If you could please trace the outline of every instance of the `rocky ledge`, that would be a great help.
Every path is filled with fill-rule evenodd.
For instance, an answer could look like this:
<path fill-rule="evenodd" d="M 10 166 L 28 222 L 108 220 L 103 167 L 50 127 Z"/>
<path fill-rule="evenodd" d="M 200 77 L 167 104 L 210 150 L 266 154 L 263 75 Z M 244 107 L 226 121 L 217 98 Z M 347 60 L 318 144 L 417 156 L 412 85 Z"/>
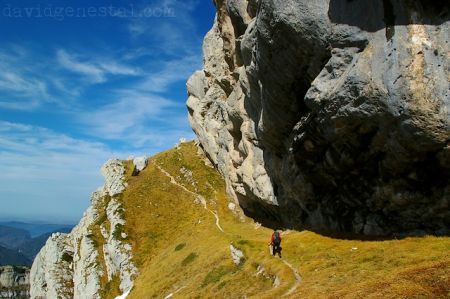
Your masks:
<path fill-rule="evenodd" d="M 10 266 L 2 266 L 0 269 L 0 298 L 9 299 L 7 298 L 16 299 L 25 298 L 29 298 L 30 292 L 29 290 L 30 286 L 30 269 L 26 267 Z"/>
<path fill-rule="evenodd" d="M 126 224 L 124 217 L 125 212 L 121 204 L 120 196 L 127 186 L 125 179 L 125 168 L 122 162 L 117 160 L 110 160 L 103 166 L 101 171 L 105 179 L 105 185 L 93 193 L 90 206 L 85 213 L 79 224 L 68 234 L 56 233 L 51 236 L 35 259 L 31 269 L 31 298 L 102 298 L 107 283 L 111 289 L 114 282 L 121 293 L 128 293 L 133 286 L 133 280 L 137 273 L 137 269 L 132 261 L 132 247 L 127 241 L 127 236 L 123 229 Z M 140 159 L 138 166 L 143 170 Z"/>
<path fill-rule="evenodd" d="M 189 95 L 188 106 L 190 122 L 205 152 L 226 179 L 230 192 L 248 214 L 268 224 L 333 232 L 345 232 L 377 236 L 395 234 L 450 233 L 450 49 L 449 2 L 417 0 L 316 0 L 215 0 L 217 15 L 214 25 L 204 39 L 204 69 L 195 73 L 187 83 Z"/>

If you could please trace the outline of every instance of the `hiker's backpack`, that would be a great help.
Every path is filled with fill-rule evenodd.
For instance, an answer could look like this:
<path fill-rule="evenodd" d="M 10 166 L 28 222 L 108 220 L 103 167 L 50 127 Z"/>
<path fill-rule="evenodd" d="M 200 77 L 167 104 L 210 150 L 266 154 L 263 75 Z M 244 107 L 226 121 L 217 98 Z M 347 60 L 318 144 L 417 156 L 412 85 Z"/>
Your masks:
<path fill-rule="evenodd" d="M 274 234 L 274 238 L 273 242 L 276 244 L 279 244 L 281 242 L 280 233 L 277 231 L 275 231 Z"/>

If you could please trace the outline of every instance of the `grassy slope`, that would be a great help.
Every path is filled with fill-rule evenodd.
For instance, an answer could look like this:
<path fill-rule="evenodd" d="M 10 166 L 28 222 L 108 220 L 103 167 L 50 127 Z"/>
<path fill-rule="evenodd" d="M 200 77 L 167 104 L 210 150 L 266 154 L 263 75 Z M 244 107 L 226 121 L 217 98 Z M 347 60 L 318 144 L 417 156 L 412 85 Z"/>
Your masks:
<path fill-rule="evenodd" d="M 193 143 L 189 143 L 151 158 L 149 166 L 137 176 L 131 176 L 131 163 L 127 161 L 129 186 L 123 195 L 123 204 L 127 221 L 126 231 L 133 246 L 134 259 L 140 273 L 135 282 L 135 287 L 128 298 L 163 298 L 171 293 L 177 292 L 173 297 L 186 298 L 239 298 L 245 295 L 256 298 L 270 298 L 282 296 L 296 283 L 293 271 L 280 259 L 269 256 L 267 244 L 271 231 L 263 227 L 257 229 L 250 218 L 243 222 L 236 219 L 227 208 L 224 182 L 215 170 L 204 165 Z M 385 241 L 359 241 L 334 239 L 306 231 L 301 232 L 291 231 L 284 234 L 283 249 L 283 258 L 295 267 L 302 277 L 302 282 L 290 297 L 317 298 L 321 297 L 340 298 L 367 297 L 371 298 L 444 297 L 450 296 L 450 238 L 427 237 Z M 186 188 L 205 197 L 209 211 L 196 202 L 193 194 L 174 184 L 156 165 L 161 166 Z M 237 267 L 232 263 L 229 248 L 230 242 L 245 252 L 246 261 Z M 212 211 L 217 211 L 224 233 L 217 228 Z M 281 285 L 275 288 L 271 285 L 274 276 L 280 277 Z M 264 266 L 266 275 L 256 275 L 258 265 Z M 179 170 L 184 168 L 192 171 L 193 177 L 186 176 Z"/>

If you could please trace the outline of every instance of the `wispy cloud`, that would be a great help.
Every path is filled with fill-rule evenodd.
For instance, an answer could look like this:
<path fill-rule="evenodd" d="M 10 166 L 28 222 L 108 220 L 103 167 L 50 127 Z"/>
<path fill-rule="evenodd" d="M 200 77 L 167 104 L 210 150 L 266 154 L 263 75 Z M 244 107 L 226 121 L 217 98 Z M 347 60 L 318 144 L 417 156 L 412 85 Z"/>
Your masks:
<path fill-rule="evenodd" d="M 161 70 L 153 72 L 146 74 L 145 78 L 138 83 L 135 87 L 140 90 L 150 92 L 163 92 L 167 90 L 170 86 L 170 85 L 180 81 L 185 81 L 191 75 L 194 70 L 200 67 L 201 55 L 193 55 L 189 56 L 186 56 L 180 59 L 175 60 L 171 60 L 164 62 Z"/>
<path fill-rule="evenodd" d="M 45 128 L 19 123 L 0 121 L 0 164 L 2 168 L 0 175 L 0 189 L 2 208 L 6 211 L 21 207 L 25 210 L 34 211 L 46 216 L 50 211 L 58 211 L 63 215 L 78 214 L 79 216 L 89 203 L 89 194 L 103 182 L 99 172 L 100 165 L 108 159 L 122 153 L 115 153 L 102 143 L 78 139 Z M 9 194 L 13 196 L 14 200 L 6 200 Z M 46 204 L 42 205 L 45 200 Z"/>
<path fill-rule="evenodd" d="M 186 117 L 185 99 L 183 93 L 185 82 L 191 73 L 201 65 L 201 34 L 197 32 L 198 23 L 193 16 L 197 5 L 205 5 L 201 0 L 152 0 L 133 3 L 136 9 L 151 9 L 154 13 L 159 8 L 175 9 L 173 16 L 144 18 L 109 18 L 104 20 L 119 34 L 111 36 L 109 31 L 97 27 L 95 31 L 103 33 L 86 49 L 84 39 L 77 43 L 77 38 L 82 38 L 89 26 L 81 26 L 70 42 L 63 38 L 57 38 L 58 32 L 42 41 L 32 36 L 26 44 L 4 44 L 0 50 L 0 183 L 0 201 L 5 210 L 28 210 L 37 214 L 46 215 L 48 211 L 69 215 L 76 210 L 79 215 L 89 202 L 89 194 L 103 181 L 98 171 L 102 163 L 113 156 L 125 158 L 129 155 L 152 154 L 171 147 L 182 137 L 194 138 Z M 18 118 L 27 120 L 28 124 L 20 123 Z"/>
<path fill-rule="evenodd" d="M 134 127 L 125 133 L 130 135 L 122 140 L 126 143 L 130 143 L 122 149 L 112 149 L 105 143 L 84 139 L 76 138 L 46 128 L 20 123 L 9 122 L 0 120 L 0 164 L 2 168 L 0 175 L 0 201 L 4 212 L 21 210 L 21 215 L 46 215 L 63 219 L 76 221 L 89 204 L 90 194 L 104 181 L 99 172 L 102 164 L 110 158 L 126 159 L 130 155 L 146 155 L 172 147 L 180 137 L 190 138 L 192 134 L 186 127 L 174 125 L 159 132 L 157 128 L 150 128 L 140 124 L 134 123 Z M 129 107 L 118 105 L 109 109 L 113 117 L 118 115 L 112 110 Z M 111 129 L 111 134 L 115 134 L 116 128 L 101 127 L 103 131 Z M 127 121 L 125 117 L 121 119 L 111 119 L 118 122 Z M 148 108 L 144 108 L 147 113 L 153 114 Z M 104 126 L 100 121 L 97 125 Z M 178 122 L 175 118 L 171 122 Z"/>
<path fill-rule="evenodd" d="M 105 139 L 121 139 L 127 137 L 126 133 L 139 125 L 143 125 L 147 121 L 154 119 L 162 115 L 166 109 L 175 107 L 175 104 L 169 100 L 155 95 L 147 95 L 129 90 L 118 91 L 118 98 L 112 103 L 94 110 L 86 111 L 79 117 L 79 121 L 85 125 L 89 134 L 95 135 Z"/>
<path fill-rule="evenodd" d="M 21 169 L 17 168 L 18 171 L 3 171 L 0 176 L 14 176 L 39 178 L 43 178 L 43 172 L 51 177 L 58 177 L 46 168 L 59 167 L 65 169 L 69 165 L 80 170 L 86 166 L 82 161 L 96 161 L 97 166 L 108 157 L 112 156 L 113 152 L 103 143 L 73 138 L 65 134 L 58 133 L 50 129 L 19 123 L 0 121 L 0 165 L 9 165 L 20 162 Z M 49 164 L 35 173 L 22 168 L 24 167 L 29 169 L 36 165 L 44 165 L 50 160 L 58 160 L 63 163 Z M 17 160 L 1 159 L 6 155 L 10 156 L 13 154 L 21 158 Z M 79 161 L 84 165 L 77 165 Z M 88 167 L 85 169 L 92 169 L 92 167 Z"/>
<path fill-rule="evenodd" d="M 85 75 L 90 79 L 94 80 L 94 82 L 98 83 L 106 81 L 104 71 L 94 65 L 77 61 L 64 50 L 59 50 L 57 53 L 57 59 L 61 66 L 69 70 L 70 71 Z"/>
<path fill-rule="evenodd" d="M 104 72 L 109 73 L 113 75 L 121 75 L 136 76 L 141 74 L 141 71 L 129 66 L 119 64 L 115 62 L 101 62 L 100 61 L 99 66 Z"/>
<path fill-rule="evenodd" d="M 61 49 L 57 51 L 57 59 L 60 65 L 64 68 L 70 71 L 86 76 L 87 79 L 96 83 L 101 83 L 106 81 L 108 75 L 119 75 L 136 76 L 140 74 L 140 71 L 135 68 L 117 63 L 113 61 L 106 62 L 102 61 L 93 61 L 85 60 L 87 61 L 82 61 L 75 56 L 68 53 L 64 50 Z"/>
<path fill-rule="evenodd" d="M 0 73 L 0 108 L 26 110 L 35 108 L 43 101 L 50 101 L 47 84 L 44 80 L 40 79 L 38 72 L 32 66 L 23 64 L 23 61 L 25 53 L 20 47 L 15 47 L 16 54 L 5 52 L 0 52 L 0 69 L 2 70 Z"/>

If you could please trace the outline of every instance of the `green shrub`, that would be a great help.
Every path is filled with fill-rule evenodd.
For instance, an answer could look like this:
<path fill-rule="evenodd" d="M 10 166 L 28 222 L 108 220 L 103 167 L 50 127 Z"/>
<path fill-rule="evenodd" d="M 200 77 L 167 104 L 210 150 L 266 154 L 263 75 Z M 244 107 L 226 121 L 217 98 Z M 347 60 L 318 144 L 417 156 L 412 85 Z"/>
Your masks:
<path fill-rule="evenodd" d="M 228 268 L 224 266 L 220 266 L 210 271 L 206 276 L 202 284 L 202 287 L 204 287 L 208 285 L 208 284 L 215 283 L 219 282 L 223 276 L 230 272 Z"/>
<path fill-rule="evenodd" d="M 122 240 L 123 238 L 122 239 L 123 225 L 121 224 L 116 224 L 113 232 L 113 237 L 117 240 Z"/>
<path fill-rule="evenodd" d="M 178 244 L 175 248 L 175 251 L 179 251 L 183 249 L 186 245 L 185 243 L 180 243 L 182 244 Z"/>
<path fill-rule="evenodd" d="M 196 253 L 190 253 L 181 263 L 182 266 L 185 266 L 193 262 L 198 256 Z"/>
<path fill-rule="evenodd" d="M 247 240 L 242 239 L 237 242 L 239 245 L 244 245 L 249 243 L 249 241 Z"/>
<path fill-rule="evenodd" d="M 124 219 L 125 217 L 125 210 L 121 207 L 117 209 L 116 209 L 115 213 L 120 216 L 121 219 Z"/>

